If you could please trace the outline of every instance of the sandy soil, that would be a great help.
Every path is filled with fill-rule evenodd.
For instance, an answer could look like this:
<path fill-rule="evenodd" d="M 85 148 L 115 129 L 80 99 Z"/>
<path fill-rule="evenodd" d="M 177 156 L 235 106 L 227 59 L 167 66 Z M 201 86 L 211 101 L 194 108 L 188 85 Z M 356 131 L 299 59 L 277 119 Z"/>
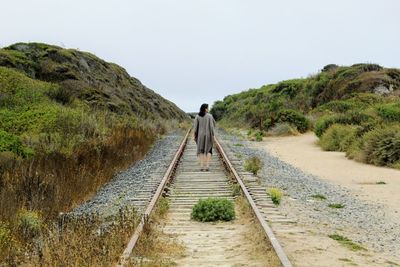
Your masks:
<path fill-rule="evenodd" d="M 400 220 L 400 171 L 393 169 L 364 164 L 346 158 L 344 152 L 330 152 L 324 151 L 314 143 L 319 139 L 312 133 L 309 133 L 298 136 L 265 138 L 264 141 L 258 144 L 282 160 L 309 173 L 313 174 L 331 182 L 345 187 L 351 190 L 355 196 L 365 200 L 383 204 L 386 208 L 387 214 L 391 216 L 396 220 Z M 375 184 L 379 181 L 387 183 L 382 185 Z"/>

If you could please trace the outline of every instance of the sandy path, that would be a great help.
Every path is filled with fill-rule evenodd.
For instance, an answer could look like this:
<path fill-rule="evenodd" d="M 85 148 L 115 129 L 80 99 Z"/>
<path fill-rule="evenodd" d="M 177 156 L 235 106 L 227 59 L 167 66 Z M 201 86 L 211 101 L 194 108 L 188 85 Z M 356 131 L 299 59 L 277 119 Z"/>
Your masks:
<path fill-rule="evenodd" d="M 314 143 L 318 138 L 312 133 L 308 133 L 300 136 L 282 137 L 275 137 L 265 138 L 264 141 L 259 143 L 262 148 L 266 149 L 271 153 L 286 162 L 307 172 L 334 183 L 345 187 L 351 190 L 355 196 L 365 200 L 383 204 L 386 208 L 386 213 L 395 219 L 400 221 L 400 171 L 393 169 L 364 164 L 346 158 L 344 152 L 330 152 L 324 151 Z M 383 181 L 387 184 L 381 185 L 376 185 L 377 181 Z"/>

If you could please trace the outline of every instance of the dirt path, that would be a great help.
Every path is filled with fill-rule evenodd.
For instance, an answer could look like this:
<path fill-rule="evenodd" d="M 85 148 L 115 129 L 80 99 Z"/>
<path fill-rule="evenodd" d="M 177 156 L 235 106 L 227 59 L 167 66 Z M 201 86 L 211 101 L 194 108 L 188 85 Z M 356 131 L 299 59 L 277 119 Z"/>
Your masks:
<path fill-rule="evenodd" d="M 386 208 L 386 213 L 395 219 L 400 221 L 400 171 L 393 169 L 364 164 L 346 158 L 344 152 L 330 152 L 324 151 L 314 143 L 319 139 L 312 133 L 308 133 L 303 135 L 298 136 L 265 138 L 264 141 L 259 143 L 261 147 L 267 149 L 268 151 L 282 160 L 302 170 L 334 183 L 350 189 L 355 196 L 365 200 L 383 204 Z M 387 183 L 385 184 L 375 184 L 380 181 Z"/>

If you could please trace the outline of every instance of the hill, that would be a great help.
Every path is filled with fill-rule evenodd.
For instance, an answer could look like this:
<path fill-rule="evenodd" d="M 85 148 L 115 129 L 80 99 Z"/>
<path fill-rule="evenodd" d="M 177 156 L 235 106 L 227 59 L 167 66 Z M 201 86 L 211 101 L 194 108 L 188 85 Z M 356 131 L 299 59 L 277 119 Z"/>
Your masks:
<path fill-rule="evenodd" d="M 145 154 L 159 135 L 176 128 L 189 117 L 174 104 L 142 85 L 138 79 L 132 77 L 121 67 L 115 64 L 106 62 L 89 53 L 45 44 L 33 43 L 19 43 L 0 50 L 0 202 L 0 220 L 5 221 L 13 219 L 19 209 L 39 210 L 45 218 L 55 217 L 60 211 L 66 211 L 91 196 L 119 170 L 126 168 Z"/>
<path fill-rule="evenodd" d="M 283 81 L 276 84 L 266 85 L 258 89 L 251 89 L 240 93 L 227 96 L 221 101 L 216 101 L 213 106 L 211 112 L 216 119 L 232 127 L 249 127 L 253 129 L 257 129 L 256 138 L 260 139 L 263 134 L 277 135 L 294 134 L 314 129 L 317 136 L 321 137 L 320 144 L 325 150 L 333 150 L 346 151 L 349 157 L 372 164 L 400 167 L 400 148 L 398 144 L 400 137 L 396 130 L 399 126 L 400 118 L 400 69 L 387 68 L 374 64 L 357 64 L 350 66 L 339 66 L 331 64 L 326 66 L 317 74 L 306 78 Z"/>
<path fill-rule="evenodd" d="M 115 64 L 106 62 L 92 54 L 72 49 L 65 49 L 56 46 L 38 43 L 18 43 L 0 50 L 0 66 L 14 69 L 33 79 L 58 84 L 57 95 L 54 99 L 63 104 L 70 103 L 75 97 L 96 108 L 104 108 L 117 113 L 133 114 L 148 119 L 185 119 L 187 115 L 175 105 L 145 86 L 137 79 L 131 76 L 121 67 Z"/>

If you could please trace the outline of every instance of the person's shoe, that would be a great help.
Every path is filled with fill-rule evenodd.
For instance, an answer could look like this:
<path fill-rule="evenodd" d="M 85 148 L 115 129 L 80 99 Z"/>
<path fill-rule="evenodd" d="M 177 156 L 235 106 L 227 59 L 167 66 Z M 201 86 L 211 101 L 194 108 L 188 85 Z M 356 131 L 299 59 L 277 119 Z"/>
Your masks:
<path fill-rule="evenodd" d="M 206 171 L 208 172 L 209 170 L 208 166 L 205 170 Z"/>
<path fill-rule="evenodd" d="M 201 172 L 205 171 L 205 169 L 201 168 L 200 170 Z"/>

